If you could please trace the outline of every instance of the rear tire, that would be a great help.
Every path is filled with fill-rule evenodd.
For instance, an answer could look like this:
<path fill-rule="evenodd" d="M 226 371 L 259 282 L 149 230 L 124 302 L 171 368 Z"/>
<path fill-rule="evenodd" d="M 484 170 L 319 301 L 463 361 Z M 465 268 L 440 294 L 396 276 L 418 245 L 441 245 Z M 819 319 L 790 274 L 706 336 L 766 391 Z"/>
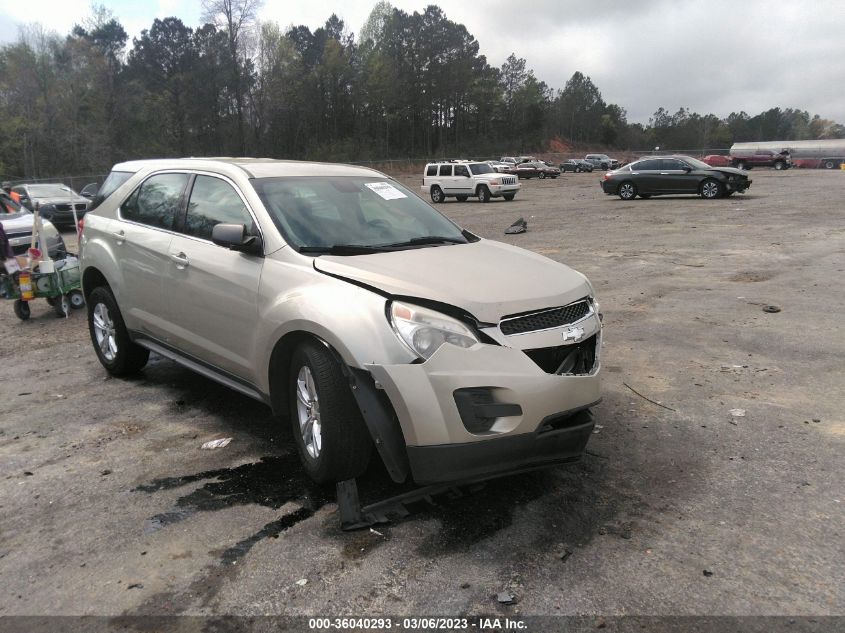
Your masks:
<path fill-rule="evenodd" d="M 481 185 L 478 190 L 478 196 L 479 200 L 483 203 L 488 203 L 491 199 L 491 195 L 489 190 L 486 185 Z"/>
<path fill-rule="evenodd" d="M 541 179 L 541 180 L 546 178 L 546 174 L 544 172 L 540 172 L 538 175 L 538 178 Z"/>
<path fill-rule="evenodd" d="M 824 162 L 823 166 L 827 169 L 834 169 L 836 165 L 836 163 L 832 160 L 828 160 Z"/>
<path fill-rule="evenodd" d="M 293 432 L 304 470 L 317 483 L 337 482 L 357 477 L 366 470 L 372 451 L 372 443 L 359 409 L 339 364 L 328 350 L 318 342 L 303 342 L 294 352 L 291 361 L 288 387 L 290 415 Z"/>
<path fill-rule="evenodd" d="M 637 195 L 637 187 L 633 182 L 629 181 L 625 181 L 619 185 L 617 192 L 619 196 L 622 200 L 630 200 L 634 199 Z"/>
<path fill-rule="evenodd" d="M 783 161 L 776 161 L 774 164 L 774 169 L 777 170 L 782 170 L 786 169 L 786 163 Z"/>
<path fill-rule="evenodd" d="M 430 195 L 432 202 L 436 204 L 441 203 L 445 201 L 445 196 L 442 190 L 439 186 L 435 185 L 430 189 Z"/>
<path fill-rule="evenodd" d="M 131 341 L 115 299 L 108 286 L 98 286 L 90 293 L 88 301 L 88 314 L 89 332 L 97 356 L 104 368 L 113 376 L 123 376 L 135 373 L 145 366 L 149 357 L 149 350 L 138 345 Z"/>
<path fill-rule="evenodd" d="M 28 302 L 20 299 L 16 299 L 14 303 L 13 308 L 15 314 L 20 320 L 25 321 L 29 319 L 31 315 L 30 308 Z"/>

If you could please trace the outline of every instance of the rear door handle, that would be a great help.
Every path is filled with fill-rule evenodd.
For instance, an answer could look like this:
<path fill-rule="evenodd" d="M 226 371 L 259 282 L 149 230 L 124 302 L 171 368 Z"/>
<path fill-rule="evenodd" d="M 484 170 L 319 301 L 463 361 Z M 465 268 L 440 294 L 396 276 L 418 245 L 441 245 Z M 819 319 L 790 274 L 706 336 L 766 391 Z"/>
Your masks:
<path fill-rule="evenodd" d="M 189 260 L 187 256 L 183 251 L 179 253 L 170 255 L 171 260 L 176 264 L 177 269 L 182 269 L 186 268 L 189 264 Z"/>
<path fill-rule="evenodd" d="M 116 232 L 111 233 L 114 238 L 117 244 L 119 245 L 123 244 L 126 239 L 124 230 L 120 230 Z"/>

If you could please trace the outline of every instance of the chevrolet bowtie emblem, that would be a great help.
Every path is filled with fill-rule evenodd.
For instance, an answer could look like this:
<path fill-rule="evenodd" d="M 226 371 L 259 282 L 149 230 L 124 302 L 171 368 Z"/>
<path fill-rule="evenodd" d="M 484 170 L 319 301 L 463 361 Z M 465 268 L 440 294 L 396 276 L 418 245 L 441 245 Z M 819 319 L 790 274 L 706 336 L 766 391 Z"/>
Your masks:
<path fill-rule="evenodd" d="M 562 337 L 564 342 L 572 341 L 575 342 L 579 341 L 584 335 L 584 329 L 580 327 L 575 326 L 571 326 L 562 331 Z"/>

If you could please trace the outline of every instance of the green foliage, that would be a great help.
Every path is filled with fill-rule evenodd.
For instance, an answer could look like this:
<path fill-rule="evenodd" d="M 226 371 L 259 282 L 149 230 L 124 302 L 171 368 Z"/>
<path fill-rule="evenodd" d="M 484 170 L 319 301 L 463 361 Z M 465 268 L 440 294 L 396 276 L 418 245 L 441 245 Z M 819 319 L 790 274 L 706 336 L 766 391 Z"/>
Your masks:
<path fill-rule="evenodd" d="M 335 14 L 313 32 L 307 27 L 256 23 L 257 0 L 202 0 L 207 23 L 193 30 L 174 17 L 157 19 L 127 47 L 127 32 L 110 11 L 100 6 L 65 38 L 31 26 L 18 41 L 0 46 L 0 168 L 9 177 L 32 177 L 103 171 L 119 160 L 159 156 L 242 155 L 347 161 L 402 157 L 479 156 L 542 150 L 546 140 L 556 136 L 577 143 L 643 150 L 657 145 L 667 149 L 724 148 L 736 141 L 845 137 L 844 126 L 801 110 L 773 108 L 753 117 L 740 110 L 723 119 L 682 108 L 673 113 L 659 107 L 647 125 L 628 123 L 625 108 L 607 103 L 590 77 L 576 71 L 561 90 L 552 91 L 515 52 L 499 67 L 490 65 L 466 26 L 449 20 L 441 8 L 431 4 L 421 12 L 405 13 L 384 0 L 376 3 L 357 40 Z"/>

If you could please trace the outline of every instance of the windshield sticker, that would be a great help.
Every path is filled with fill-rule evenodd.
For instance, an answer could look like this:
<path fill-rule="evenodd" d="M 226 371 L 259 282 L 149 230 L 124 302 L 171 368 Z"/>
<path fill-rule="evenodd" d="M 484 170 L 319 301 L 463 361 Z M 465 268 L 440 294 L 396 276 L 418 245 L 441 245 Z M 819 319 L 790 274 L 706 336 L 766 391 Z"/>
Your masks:
<path fill-rule="evenodd" d="M 377 182 L 373 183 L 365 183 L 364 185 L 385 200 L 389 200 L 405 198 L 407 197 L 406 195 L 389 183 L 385 182 Z"/>

